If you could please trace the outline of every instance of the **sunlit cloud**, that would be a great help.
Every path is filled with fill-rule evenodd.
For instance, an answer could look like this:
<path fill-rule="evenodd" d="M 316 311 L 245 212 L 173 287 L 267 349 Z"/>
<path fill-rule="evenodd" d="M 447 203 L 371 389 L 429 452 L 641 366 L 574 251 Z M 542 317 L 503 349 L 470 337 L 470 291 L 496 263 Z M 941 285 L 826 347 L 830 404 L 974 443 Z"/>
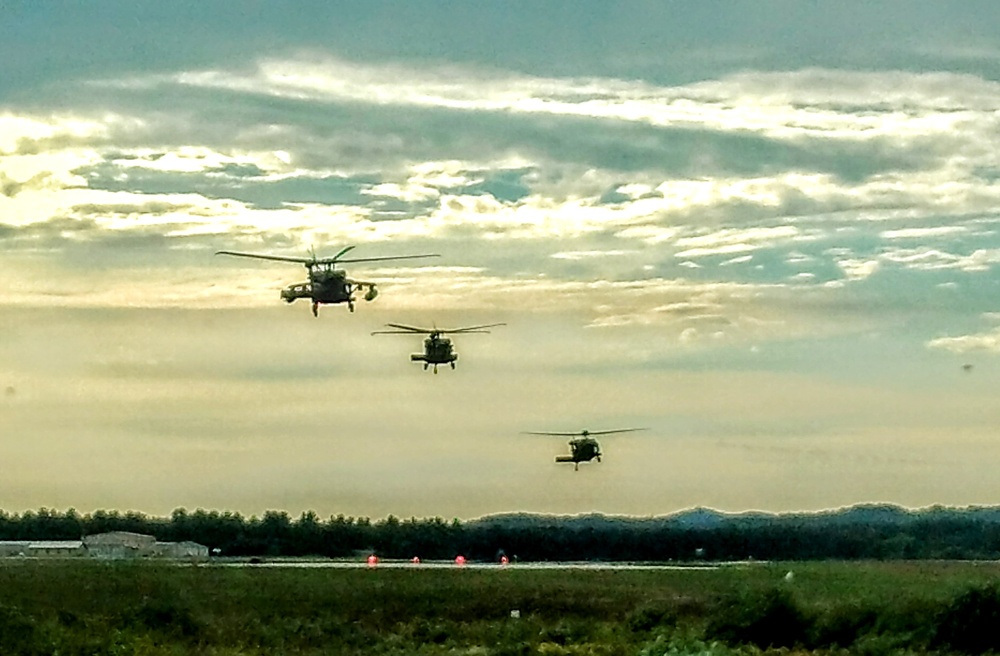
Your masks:
<path fill-rule="evenodd" d="M 919 228 L 907 228 L 883 231 L 879 235 L 884 239 L 918 239 L 933 238 L 951 236 L 968 232 L 967 226 L 953 226 L 938 226 Z"/>
<path fill-rule="evenodd" d="M 958 354 L 963 354 L 979 352 L 990 353 L 1000 353 L 1000 327 L 988 332 L 952 337 L 942 337 L 931 340 L 926 344 L 930 348 L 943 350 Z"/>
<path fill-rule="evenodd" d="M 969 76 L 949 74 L 862 73 L 812 69 L 789 73 L 742 73 L 719 80 L 669 88 L 645 83 L 596 78 L 562 79 L 490 75 L 457 66 L 430 71 L 397 65 L 359 65 L 331 59 L 310 59 L 261 61 L 253 75 L 218 70 L 184 72 L 171 77 L 114 82 L 118 86 L 147 86 L 158 83 L 259 93 L 300 99 L 441 108 L 450 110 L 561 115 L 645 123 L 657 126 L 706 126 L 714 129 L 759 131 L 775 138 L 794 138 L 805 134 L 831 139 L 871 139 L 891 134 L 910 136 L 943 133 L 966 127 L 977 111 L 990 111 L 1000 93 L 1000 85 Z M 842 108 L 855 106 L 853 113 Z"/>
<path fill-rule="evenodd" d="M 838 260 L 837 264 L 842 269 L 847 280 L 852 281 L 856 281 L 863 280 L 871 276 L 879 270 L 880 265 L 877 260 L 862 260 L 850 258 Z"/>

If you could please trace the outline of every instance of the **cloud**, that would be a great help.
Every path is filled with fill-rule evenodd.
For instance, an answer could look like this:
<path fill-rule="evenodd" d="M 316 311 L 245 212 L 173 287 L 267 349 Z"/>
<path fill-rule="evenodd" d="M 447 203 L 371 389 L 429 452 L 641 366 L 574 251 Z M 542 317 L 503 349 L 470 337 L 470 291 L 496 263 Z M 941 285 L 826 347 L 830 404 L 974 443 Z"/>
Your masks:
<path fill-rule="evenodd" d="M 884 260 L 916 270 L 959 270 L 967 272 L 987 271 L 1000 262 L 1000 248 L 992 249 L 978 249 L 967 255 L 951 253 L 930 247 L 909 249 L 896 249 L 888 252 L 883 255 Z"/>
<path fill-rule="evenodd" d="M 35 190 L 48 188 L 50 175 L 48 172 L 41 172 L 24 181 L 16 181 L 0 171 L 0 194 L 9 198 L 11 198 L 26 190 Z"/>
<path fill-rule="evenodd" d="M 882 231 L 879 235 L 884 239 L 892 240 L 899 239 L 922 239 L 956 235 L 968 232 L 969 229 L 965 226 L 953 225 L 947 226 L 937 226 L 918 228 L 906 228 Z"/>
<path fill-rule="evenodd" d="M 398 65 L 358 65 L 330 58 L 289 60 L 262 60 L 253 76 L 222 70 L 185 72 L 157 82 L 317 101 L 424 107 L 473 112 L 511 112 L 517 114 L 547 114 L 644 123 L 655 126 L 705 126 L 714 129 L 759 131 L 777 139 L 806 135 L 850 139 L 870 139 L 888 134 L 916 135 L 953 130 L 970 116 L 957 110 L 991 111 L 1000 92 L 1000 85 L 970 76 L 942 73 L 863 73 L 813 69 L 789 73 L 744 73 L 717 80 L 676 87 L 662 87 L 607 78 L 546 78 L 489 74 L 459 67 L 413 69 Z M 132 80 L 112 84 L 127 87 L 151 83 Z M 893 111 L 900 104 L 910 109 L 906 112 Z"/>
<path fill-rule="evenodd" d="M 614 250 L 608 251 L 573 251 L 553 253 L 550 257 L 554 259 L 571 260 L 585 260 L 590 259 L 633 254 L 636 251 Z"/>
<path fill-rule="evenodd" d="M 926 343 L 929 348 L 945 350 L 957 354 L 963 354 L 977 352 L 1000 353 L 1000 328 L 989 332 L 953 337 L 936 338 Z"/>
<path fill-rule="evenodd" d="M 371 246 L 373 252 L 441 252 L 452 265 L 478 273 L 449 280 L 413 270 L 389 275 L 389 281 L 420 280 L 427 303 L 499 307 L 510 289 L 533 302 L 579 313 L 589 325 L 662 326 L 680 322 L 675 312 L 658 311 L 721 284 L 743 291 L 719 296 L 713 309 L 683 321 L 719 324 L 713 335 L 756 334 L 748 319 L 763 320 L 770 334 L 798 335 L 803 323 L 788 319 L 789 288 L 814 293 L 817 306 L 849 304 L 853 289 L 826 285 L 871 279 L 877 271 L 914 274 L 937 269 L 976 275 L 996 266 L 990 211 L 1000 199 L 1000 177 L 994 179 L 998 85 L 970 75 L 806 69 L 773 73 L 749 71 L 683 84 L 603 76 L 543 76 L 466 66 L 359 63 L 320 55 L 308 57 L 268 57 L 257 62 L 91 81 L 103 91 L 81 109 L 60 115 L 6 115 L 8 152 L 23 151 L 0 159 L 3 237 L 11 249 L 48 248 L 80 254 L 108 253 L 109 264 L 130 272 L 137 258 L 112 254 L 128 243 L 155 268 L 179 261 L 194 266 L 198 257 L 220 248 L 292 253 L 349 244 Z M 228 303 L 288 284 L 291 271 L 234 265 L 222 287 L 164 294 L 150 283 L 144 294 L 171 304 Z M 64 303 L 115 304 L 114 295 L 80 294 Z M 647 284 L 660 291 L 647 297 L 636 292 Z M 171 93 L 173 108 L 162 108 L 163 93 Z M 679 292 L 662 281 L 684 281 Z"/>
<path fill-rule="evenodd" d="M 838 260 L 838 265 L 842 269 L 847 280 L 852 281 L 856 281 L 863 280 L 871 276 L 879 270 L 880 265 L 877 260 L 861 260 L 849 258 Z"/>
<path fill-rule="evenodd" d="M 761 227 L 745 229 L 727 229 L 708 234 L 680 238 L 676 240 L 676 245 L 684 250 L 675 253 L 676 257 L 684 258 L 701 257 L 712 255 L 725 255 L 756 250 L 783 240 L 793 240 L 799 236 L 799 230 L 793 226 L 777 226 L 775 227 Z"/>

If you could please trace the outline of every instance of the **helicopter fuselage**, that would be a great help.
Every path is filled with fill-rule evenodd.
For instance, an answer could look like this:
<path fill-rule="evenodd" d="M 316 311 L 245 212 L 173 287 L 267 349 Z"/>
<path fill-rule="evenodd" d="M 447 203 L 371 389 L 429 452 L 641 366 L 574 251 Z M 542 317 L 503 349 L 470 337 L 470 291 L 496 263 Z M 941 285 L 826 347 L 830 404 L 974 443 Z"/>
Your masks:
<path fill-rule="evenodd" d="M 437 337 L 429 337 L 424 340 L 424 354 L 411 354 L 411 361 L 422 361 L 428 364 L 448 364 L 458 360 L 458 355 L 453 351 L 453 347 L 450 339 Z"/>
<path fill-rule="evenodd" d="M 433 366 L 433 372 L 437 374 L 438 366 L 448 364 L 453 370 L 459 355 L 453 351 L 451 340 L 447 338 L 443 338 L 435 336 L 431 336 L 424 340 L 424 345 L 425 349 L 424 353 L 413 353 L 410 357 L 413 362 L 424 362 L 423 366 L 425 370 L 430 366 Z"/>
<path fill-rule="evenodd" d="M 571 450 L 571 454 L 567 456 L 556 456 L 556 462 L 563 463 L 574 463 L 576 469 L 581 462 L 588 462 L 595 459 L 600 463 L 601 453 L 599 443 L 594 438 L 586 437 L 582 437 L 568 441 Z"/>
<path fill-rule="evenodd" d="M 347 303 L 350 310 L 354 311 L 354 292 L 365 291 L 364 298 L 367 302 L 374 300 L 378 294 L 375 283 L 348 279 L 345 271 L 336 269 L 336 262 L 347 263 L 405 260 L 440 256 L 436 254 L 406 255 L 343 259 L 344 255 L 356 247 L 348 245 L 331 257 L 317 258 L 314 252 L 309 258 L 259 253 L 224 250 L 216 251 L 216 255 L 224 255 L 262 260 L 299 263 L 306 267 L 309 278 L 307 282 L 297 283 L 284 288 L 280 294 L 281 298 L 289 304 L 302 297 L 311 300 L 313 315 L 318 317 L 318 305 L 323 304 Z"/>
<path fill-rule="evenodd" d="M 331 266 L 319 266 L 311 269 L 309 281 L 291 285 L 281 290 L 281 298 L 290 304 L 298 299 L 303 298 L 311 300 L 315 308 L 318 304 L 330 304 L 347 303 L 353 312 L 354 293 L 365 286 L 348 279 L 345 271 L 336 269 Z M 365 296 L 365 300 L 373 300 L 377 294 L 374 284 L 368 284 L 368 290 Z"/>
<path fill-rule="evenodd" d="M 439 365 L 449 365 L 453 370 L 459 355 L 454 352 L 451 339 L 442 336 L 446 334 L 465 334 L 490 332 L 486 329 L 504 324 L 489 324 L 450 329 L 428 328 L 396 323 L 390 323 L 385 325 L 393 330 L 375 331 L 371 334 L 426 334 L 424 341 L 424 352 L 411 354 L 410 359 L 414 362 L 422 362 L 424 371 L 433 366 L 433 372 L 437 373 Z"/>

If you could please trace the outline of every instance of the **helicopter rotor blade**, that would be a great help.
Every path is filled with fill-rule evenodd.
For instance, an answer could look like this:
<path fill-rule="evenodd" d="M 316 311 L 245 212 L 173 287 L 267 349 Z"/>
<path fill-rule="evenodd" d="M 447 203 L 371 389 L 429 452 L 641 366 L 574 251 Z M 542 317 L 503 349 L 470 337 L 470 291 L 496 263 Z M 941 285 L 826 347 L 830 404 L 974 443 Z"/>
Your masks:
<path fill-rule="evenodd" d="M 521 434 L 537 435 L 548 436 L 557 436 L 574 437 L 582 435 L 580 432 L 550 432 L 528 431 L 522 431 Z"/>
<path fill-rule="evenodd" d="M 331 258 L 322 258 L 316 261 L 320 264 L 327 264 L 336 262 L 347 263 L 373 262 L 382 261 L 389 261 L 436 257 L 440 257 L 440 254 L 429 254 L 375 257 L 343 259 L 339 259 L 339 255 L 347 251 L 341 251 L 341 253 Z"/>
<path fill-rule="evenodd" d="M 587 435 L 604 435 L 618 433 L 622 433 L 639 431 L 648 430 L 647 428 L 625 428 L 623 429 L 617 429 L 598 431 L 587 431 Z"/>
<path fill-rule="evenodd" d="M 309 267 L 317 265 L 328 265 L 340 262 L 349 263 L 385 261 L 412 259 L 434 257 L 440 257 L 440 254 L 427 254 L 360 258 L 340 259 L 347 253 L 357 247 L 352 245 L 343 248 L 333 256 L 320 258 L 316 257 L 314 248 L 310 249 L 311 257 L 304 257 L 288 256 L 221 250 L 214 254 L 219 255 L 225 255 L 275 261 L 299 263 Z"/>
<path fill-rule="evenodd" d="M 316 264 L 333 264 L 342 260 L 340 258 L 348 252 L 357 247 L 352 245 L 343 248 L 334 255 L 329 257 L 319 258 L 315 257 L 315 250 L 313 250 L 313 258 L 312 262 Z"/>
<path fill-rule="evenodd" d="M 574 437 L 578 437 L 600 435 L 605 435 L 619 433 L 647 430 L 646 428 L 626 428 L 624 429 L 618 429 L 595 431 L 590 431 L 586 430 L 569 432 L 545 432 L 523 431 L 522 434 L 543 435 Z"/>
<path fill-rule="evenodd" d="M 473 326 L 455 329 L 441 329 L 436 327 L 430 328 L 421 327 L 395 323 L 387 323 L 386 326 L 397 329 L 396 331 L 376 331 L 371 334 L 424 334 L 433 335 L 456 334 L 485 333 L 489 333 L 490 331 L 484 329 L 507 324 L 502 323 Z"/>
<path fill-rule="evenodd" d="M 421 332 L 404 330 L 377 330 L 370 333 L 371 335 L 384 334 L 406 335 L 425 334 Z"/>
<path fill-rule="evenodd" d="M 493 324 L 489 324 L 446 330 L 441 330 L 438 332 L 455 334 L 460 333 L 470 333 L 474 332 L 479 333 L 488 333 L 489 331 L 484 329 L 507 325 L 504 323 L 495 323 Z"/>
<path fill-rule="evenodd" d="M 308 266 L 316 261 L 312 258 L 309 258 L 251 253 L 223 250 L 215 252 L 216 255 L 225 255 L 275 261 L 288 262 L 303 264 Z"/>
<path fill-rule="evenodd" d="M 430 329 L 402 324 L 392 323 L 387 323 L 386 326 L 387 326 L 411 333 L 427 333 L 440 332 L 435 329 Z"/>

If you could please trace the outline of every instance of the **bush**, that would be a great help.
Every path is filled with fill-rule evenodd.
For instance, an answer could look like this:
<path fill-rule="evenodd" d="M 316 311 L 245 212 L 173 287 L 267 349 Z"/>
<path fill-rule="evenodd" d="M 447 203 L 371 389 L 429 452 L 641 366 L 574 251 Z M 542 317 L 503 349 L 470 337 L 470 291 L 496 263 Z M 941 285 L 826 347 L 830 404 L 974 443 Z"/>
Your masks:
<path fill-rule="evenodd" d="M 146 631 L 156 632 L 177 638 L 195 638 L 201 633 L 202 627 L 187 607 L 168 600 L 154 599 L 149 599 L 143 601 L 138 607 L 126 613 L 122 620 L 123 627 L 131 627 Z"/>
<path fill-rule="evenodd" d="M 1000 632 L 996 631 L 1000 623 L 1000 592 L 994 583 L 986 586 L 969 590 L 955 598 L 938 616 L 933 643 L 936 647 L 969 654 L 979 654 L 990 651 L 1000 651 Z"/>
<path fill-rule="evenodd" d="M 4 654 L 22 654 L 29 655 L 46 653 L 40 643 L 40 637 L 33 620 L 22 612 L 18 607 L 0 606 L 0 645 Z"/>
<path fill-rule="evenodd" d="M 743 595 L 722 603 L 709 620 L 706 630 L 706 637 L 710 640 L 720 640 L 732 645 L 751 644 L 761 648 L 780 647 L 793 647 L 806 641 L 812 627 L 811 622 L 795 603 L 788 591 L 781 589 L 772 589 L 761 593 Z"/>
<path fill-rule="evenodd" d="M 676 614 L 672 608 L 658 605 L 648 605 L 639 608 L 631 612 L 627 617 L 627 625 L 630 630 L 634 632 L 647 632 L 661 626 L 675 626 L 677 622 Z"/>
<path fill-rule="evenodd" d="M 813 634 L 810 646 L 815 647 L 836 647 L 845 648 L 850 647 L 863 637 L 874 632 L 879 622 L 879 613 L 872 608 L 857 606 L 840 606 L 832 609 L 815 620 Z"/>

